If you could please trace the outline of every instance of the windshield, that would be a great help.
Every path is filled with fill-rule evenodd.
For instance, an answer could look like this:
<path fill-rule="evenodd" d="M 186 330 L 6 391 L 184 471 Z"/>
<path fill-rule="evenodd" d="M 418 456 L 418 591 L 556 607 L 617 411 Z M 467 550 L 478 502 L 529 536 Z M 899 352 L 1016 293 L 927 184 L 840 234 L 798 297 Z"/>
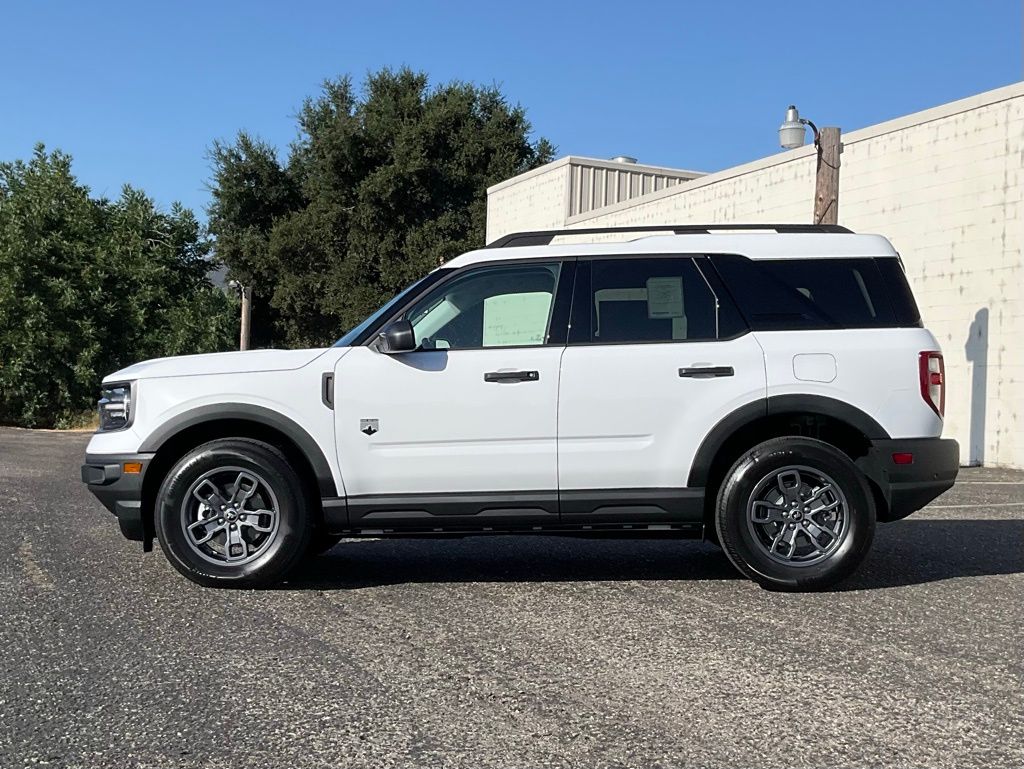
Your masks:
<path fill-rule="evenodd" d="M 426 282 L 432 283 L 438 278 L 440 273 L 444 273 L 448 270 L 436 270 L 408 286 L 355 327 L 346 333 L 334 343 L 333 347 L 343 347 L 350 346 L 358 340 L 365 332 L 383 319 L 395 308 L 405 301 Z"/>

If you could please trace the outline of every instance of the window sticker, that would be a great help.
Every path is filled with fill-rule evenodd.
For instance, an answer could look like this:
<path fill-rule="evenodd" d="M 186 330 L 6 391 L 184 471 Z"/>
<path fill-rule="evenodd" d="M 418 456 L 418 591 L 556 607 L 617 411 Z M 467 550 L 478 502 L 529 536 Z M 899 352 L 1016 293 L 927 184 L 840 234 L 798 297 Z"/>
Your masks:
<path fill-rule="evenodd" d="M 684 340 L 688 338 L 687 329 L 687 317 L 677 317 L 672 319 L 672 340 Z"/>
<path fill-rule="evenodd" d="M 483 347 L 543 344 L 552 298 L 551 293 L 541 292 L 499 295 L 489 297 L 484 301 L 483 322 Z"/>
<path fill-rule="evenodd" d="M 684 314 L 682 277 L 651 277 L 647 281 L 648 318 L 653 319 L 681 318 Z"/>

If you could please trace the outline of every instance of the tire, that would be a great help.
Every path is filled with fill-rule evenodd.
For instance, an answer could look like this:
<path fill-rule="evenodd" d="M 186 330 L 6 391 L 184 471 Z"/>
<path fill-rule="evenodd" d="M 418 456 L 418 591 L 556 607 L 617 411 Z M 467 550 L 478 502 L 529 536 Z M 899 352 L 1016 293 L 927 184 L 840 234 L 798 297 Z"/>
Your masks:
<path fill-rule="evenodd" d="M 281 581 L 307 553 L 315 529 L 310 503 L 300 478 L 282 453 L 268 444 L 249 439 L 231 438 L 216 440 L 197 447 L 179 460 L 165 478 L 157 496 L 155 522 L 159 544 L 172 565 L 193 582 L 210 587 L 264 587 Z"/>
<path fill-rule="evenodd" d="M 874 499 L 862 473 L 844 453 L 822 441 L 800 437 L 784 437 L 765 441 L 746 452 L 731 468 L 718 494 L 715 523 L 718 537 L 729 560 L 743 574 L 768 589 L 787 591 L 809 591 L 827 589 L 850 575 L 866 556 L 873 538 L 876 519 Z"/>

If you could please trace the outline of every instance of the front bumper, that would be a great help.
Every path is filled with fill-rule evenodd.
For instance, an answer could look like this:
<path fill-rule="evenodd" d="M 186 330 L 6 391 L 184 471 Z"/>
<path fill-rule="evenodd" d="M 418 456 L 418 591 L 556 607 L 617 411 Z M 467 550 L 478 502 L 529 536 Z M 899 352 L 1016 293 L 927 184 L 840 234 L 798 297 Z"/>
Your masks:
<path fill-rule="evenodd" d="M 142 512 L 142 493 L 144 477 L 150 463 L 155 455 L 151 453 L 86 455 L 86 463 L 81 466 L 81 479 L 105 507 L 117 517 L 122 534 L 130 540 L 146 542 L 152 539 L 152 532 L 148 531 L 148 524 Z M 129 463 L 138 463 L 142 465 L 140 473 L 125 473 L 124 466 Z"/>
<path fill-rule="evenodd" d="M 872 441 L 868 455 L 859 459 L 857 463 L 879 490 L 886 504 L 878 512 L 878 520 L 891 521 L 901 519 L 920 509 L 953 486 L 959 470 L 959 447 L 955 439 L 925 438 L 921 439 L 897 439 Z M 896 464 L 893 454 L 911 454 L 913 459 L 909 464 Z"/>

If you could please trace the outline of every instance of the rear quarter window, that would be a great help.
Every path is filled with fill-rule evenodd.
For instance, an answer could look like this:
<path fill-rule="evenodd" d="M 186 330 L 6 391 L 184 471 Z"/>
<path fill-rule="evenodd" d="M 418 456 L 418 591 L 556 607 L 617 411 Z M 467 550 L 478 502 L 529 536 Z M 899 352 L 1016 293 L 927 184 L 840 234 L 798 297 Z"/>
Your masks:
<path fill-rule="evenodd" d="M 899 258 L 880 258 L 874 260 L 889 295 L 890 300 L 898 324 L 905 327 L 922 327 L 922 319 L 903 266 Z"/>
<path fill-rule="evenodd" d="M 910 325 L 905 318 L 913 312 L 906 311 L 897 316 L 885 282 L 897 280 L 890 268 L 885 278 L 874 258 L 843 258 L 756 260 L 731 255 L 714 257 L 713 262 L 752 330 L 783 330 L 890 327 Z M 913 301 L 897 260 L 891 259 L 897 268 L 903 292 Z"/>

